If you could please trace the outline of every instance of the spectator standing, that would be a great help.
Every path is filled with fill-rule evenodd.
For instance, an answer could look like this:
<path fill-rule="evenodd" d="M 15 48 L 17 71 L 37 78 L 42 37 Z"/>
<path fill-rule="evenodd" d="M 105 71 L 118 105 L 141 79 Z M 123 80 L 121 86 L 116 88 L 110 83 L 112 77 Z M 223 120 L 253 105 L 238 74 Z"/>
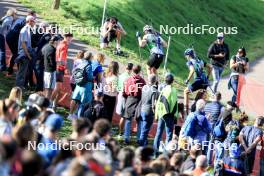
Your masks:
<path fill-rule="evenodd" d="M 0 71 L 5 71 L 6 69 L 6 46 L 5 48 L 6 42 L 6 36 L 9 31 L 11 28 L 12 24 L 16 17 L 16 10 L 14 9 L 9 9 L 6 14 L 1 20 L 2 23 L 0 27 Z"/>
<path fill-rule="evenodd" d="M 221 97 L 222 97 L 220 92 L 219 92 L 215 93 L 215 94 L 212 99 L 212 102 L 207 103 L 205 107 L 205 112 L 207 116 L 207 117 L 209 120 L 212 128 L 214 128 L 214 125 L 217 121 L 219 117 L 220 113 L 224 111 L 224 107 L 220 101 L 221 101 Z"/>
<path fill-rule="evenodd" d="M 121 138 L 123 134 L 123 130 L 125 121 L 124 115 L 125 107 L 125 98 L 123 96 L 124 84 L 126 81 L 131 75 L 133 67 L 133 65 L 132 63 L 128 63 L 126 69 L 126 71 L 120 75 L 119 74 L 118 81 L 118 91 L 119 91 L 117 99 L 116 112 L 120 117 L 119 126 L 119 136 L 117 137 Z"/>
<path fill-rule="evenodd" d="M 56 77 L 56 86 L 51 99 L 52 99 L 52 107 L 56 110 L 57 102 L 61 93 L 61 89 L 63 88 L 64 76 L 66 70 L 67 72 L 67 62 L 68 48 L 73 38 L 73 34 L 69 33 L 65 33 L 67 34 L 64 34 L 64 37 L 63 41 L 60 42 L 56 50 L 56 60 L 57 64 Z"/>
<path fill-rule="evenodd" d="M 224 42 L 224 33 L 218 33 L 217 36 L 217 40 L 211 44 L 208 50 L 207 57 L 211 59 L 211 63 L 213 67 L 212 73 L 214 82 L 213 83 L 212 88 L 215 94 L 216 91 L 217 93 L 217 88 L 221 78 L 221 76 L 224 70 L 224 68 L 226 64 L 229 59 L 229 49 L 228 45 Z"/>
<path fill-rule="evenodd" d="M 133 75 L 126 80 L 124 87 L 124 91 L 123 95 L 126 99 L 125 107 L 125 111 L 124 118 L 126 119 L 125 121 L 124 138 L 126 143 L 130 143 L 131 123 L 132 121 L 135 116 L 137 106 L 141 99 L 142 91 L 143 86 L 146 84 L 144 79 L 140 76 L 141 68 L 142 67 L 138 65 L 134 65 L 133 68 Z"/>
<path fill-rule="evenodd" d="M 34 27 L 35 23 L 34 17 L 32 16 L 27 16 L 26 21 L 26 26 L 24 26 L 21 30 L 19 35 L 18 46 L 18 56 L 15 60 L 18 65 L 19 63 L 19 68 L 16 77 L 16 84 L 18 87 L 25 88 L 26 84 L 26 79 L 28 71 L 28 66 L 30 62 L 30 60 L 34 59 L 34 56 L 35 54 L 31 46 L 31 28 Z"/>
<path fill-rule="evenodd" d="M 79 51 L 77 54 L 75 59 L 74 60 L 72 72 L 72 75 L 73 75 L 74 72 L 74 71 L 82 61 L 82 60 L 84 57 L 85 51 Z M 72 92 L 73 92 L 76 86 L 75 80 L 74 80 L 73 76 L 72 77 L 71 75 L 71 80 L 70 78 Z"/>
<path fill-rule="evenodd" d="M 257 117 L 253 126 L 247 126 L 242 129 L 239 135 L 239 139 L 240 143 L 242 146 L 243 153 L 245 154 L 245 158 L 244 160 L 246 168 L 245 169 L 247 174 L 251 174 L 253 170 L 253 167 L 255 159 L 256 148 L 257 144 L 261 141 L 263 134 L 262 128 L 264 124 L 264 117 L 260 116 L 261 117 Z"/>
<path fill-rule="evenodd" d="M 55 88 L 56 84 L 56 48 L 60 39 L 56 36 L 53 36 L 50 40 L 48 44 L 43 47 L 42 52 L 41 50 L 44 60 L 44 83 L 45 95 L 48 99 L 52 99 L 51 98 L 52 93 Z"/>
<path fill-rule="evenodd" d="M 228 86 L 230 88 L 232 88 L 234 95 L 233 93 L 232 99 L 231 101 L 235 103 L 236 103 L 237 95 L 238 84 L 239 78 L 239 74 L 245 74 L 249 69 L 249 60 L 246 56 L 246 50 L 244 47 L 240 47 L 242 48 L 239 48 L 236 55 L 231 58 L 230 63 L 230 68 L 232 72 L 230 76 L 230 78 Z"/>
<path fill-rule="evenodd" d="M 103 99 L 105 107 L 106 114 L 105 115 L 111 124 L 112 122 L 112 118 L 114 111 L 117 97 L 118 93 L 117 89 L 118 83 L 119 66 L 118 62 L 114 61 L 112 61 L 109 66 L 106 75 L 105 79 L 104 92 L 104 97 Z"/>
<path fill-rule="evenodd" d="M 153 74 L 148 76 L 148 84 L 143 87 L 142 92 L 141 104 L 141 108 L 140 113 L 141 111 L 141 116 L 139 120 L 140 125 L 138 125 L 142 128 L 139 130 L 140 132 L 139 142 L 140 146 L 146 146 L 148 143 L 148 134 L 150 130 L 153 123 L 154 117 L 156 100 L 158 99 L 157 79 L 157 76 Z"/>
<path fill-rule="evenodd" d="M 155 119 L 158 120 L 157 129 L 156 135 L 155 135 L 153 147 L 155 151 L 155 155 L 157 156 L 158 155 L 160 143 L 164 129 L 165 127 L 166 133 L 166 144 L 167 144 L 172 140 L 174 127 L 175 117 L 177 117 L 178 112 L 178 106 L 177 91 L 175 87 L 173 85 L 174 79 L 173 75 L 169 73 L 169 74 L 166 75 L 165 81 L 166 85 L 162 90 L 157 101 L 155 109 Z"/>
<path fill-rule="evenodd" d="M 68 117 L 69 119 L 77 117 L 74 114 L 75 111 L 77 107 L 78 104 L 78 115 L 77 115 L 79 118 L 85 104 L 88 103 L 92 102 L 92 84 L 93 79 L 92 70 L 92 66 L 91 61 L 92 57 L 92 53 L 88 52 L 87 51 L 84 55 L 84 59 L 82 59 L 82 61 L 75 70 L 73 74 L 74 79 L 76 84 L 76 87 L 73 93 L 72 94 L 72 98 L 70 106 L 70 113 Z"/>
<path fill-rule="evenodd" d="M 94 80 L 94 81 L 99 88 L 102 89 L 102 84 L 104 69 L 103 71 L 103 66 L 105 59 L 105 55 L 101 53 L 97 53 L 94 57 L 93 61 L 92 62 L 92 69 Z"/>
<path fill-rule="evenodd" d="M 12 56 L 10 60 L 9 66 L 7 72 L 8 70 L 8 75 L 12 75 L 13 73 L 13 69 L 15 62 L 16 57 L 17 59 L 18 53 L 18 49 L 19 51 L 18 44 L 20 33 L 20 32 L 22 29 L 26 24 L 26 19 L 21 17 L 18 17 L 16 13 L 17 13 L 15 9 L 13 9 L 11 14 L 10 19 L 12 19 L 12 24 L 6 35 L 6 41 L 10 50 L 12 54 Z M 32 18 L 33 20 L 35 19 L 33 18 Z"/>

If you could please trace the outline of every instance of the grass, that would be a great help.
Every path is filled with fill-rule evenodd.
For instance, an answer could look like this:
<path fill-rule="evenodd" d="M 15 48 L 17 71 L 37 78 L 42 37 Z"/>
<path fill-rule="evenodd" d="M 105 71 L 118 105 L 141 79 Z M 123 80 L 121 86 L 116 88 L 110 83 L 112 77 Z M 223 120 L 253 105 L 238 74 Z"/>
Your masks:
<path fill-rule="evenodd" d="M 264 25 L 263 10 L 264 6 L 264 2 L 259 0 L 240 0 L 236 1 L 224 0 L 220 0 L 216 4 L 214 0 L 202 1 L 188 0 L 190 1 L 180 0 L 154 0 L 108 0 L 106 16 L 117 16 L 120 20 L 128 34 L 124 39 L 122 45 L 124 50 L 130 54 L 128 59 L 113 56 L 109 50 L 104 51 L 113 58 L 123 63 L 128 60 L 142 64 L 143 62 L 139 57 L 139 51 L 135 32 L 142 29 L 145 24 L 151 24 L 158 30 L 160 25 L 179 26 L 185 26 L 192 23 L 194 26 L 209 25 L 214 27 L 221 26 L 234 26 L 238 28 L 238 35 L 228 35 L 225 41 L 229 44 L 231 51 L 231 55 L 234 54 L 239 46 L 245 46 L 248 51 L 248 57 L 253 60 L 264 55 L 264 33 L 263 29 Z M 18 0 L 28 7 L 37 11 L 45 20 L 49 21 L 56 22 L 62 26 L 67 26 L 74 24 L 83 27 L 97 27 L 101 25 L 101 21 L 103 9 L 104 0 L 65 0 L 61 1 L 61 8 L 56 11 L 51 9 L 52 0 Z M 206 53 L 209 45 L 215 39 L 215 35 L 205 34 L 207 35 L 188 35 L 180 34 L 172 36 L 171 45 L 169 56 L 168 68 L 177 76 L 179 80 L 184 80 L 188 71 L 185 65 L 185 60 L 182 55 L 183 51 L 193 42 L 198 54 L 201 58 L 206 58 Z M 98 35 L 83 35 L 77 32 L 74 34 L 81 40 L 94 47 L 99 49 L 98 39 Z M 143 61 L 146 62 L 148 55 L 147 49 L 141 49 Z M 168 38 L 168 36 L 163 35 L 164 40 Z M 225 70 L 226 75 L 229 70 Z"/>

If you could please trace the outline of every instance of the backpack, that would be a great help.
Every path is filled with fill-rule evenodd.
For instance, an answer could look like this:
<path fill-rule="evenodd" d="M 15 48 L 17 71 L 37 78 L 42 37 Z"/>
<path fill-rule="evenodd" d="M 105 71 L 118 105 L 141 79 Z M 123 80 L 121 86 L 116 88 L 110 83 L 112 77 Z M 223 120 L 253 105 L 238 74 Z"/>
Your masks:
<path fill-rule="evenodd" d="M 194 112 L 189 115 L 192 117 L 187 117 L 187 119 L 188 119 L 186 123 L 187 123 L 184 130 L 184 136 L 188 136 L 192 138 L 193 138 L 197 135 L 197 131 L 195 130 L 194 130 L 197 124 L 202 131 L 203 129 L 205 120 L 204 119 L 203 123 L 201 127 L 198 123 L 197 115 L 196 112 Z"/>
<path fill-rule="evenodd" d="M 225 136 L 225 129 L 224 125 L 223 118 L 219 119 L 218 120 L 215 124 L 213 131 L 213 136 L 217 138 L 221 138 Z"/>
<path fill-rule="evenodd" d="M 75 84 L 81 86 L 87 83 L 88 82 L 87 73 L 86 68 L 87 70 L 87 68 L 90 64 L 88 63 L 86 64 L 81 64 L 76 68 L 74 69 L 72 75 L 74 81 L 75 79 Z"/>
<path fill-rule="evenodd" d="M 104 106 L 103 103 L 94 101 L 93 102 L 87 103 L 85 104 L 83 109 L 81 113 L 81 117 L 87 118 L 93 123 L 98 119 L 103 117 L 104 110 Z"/>

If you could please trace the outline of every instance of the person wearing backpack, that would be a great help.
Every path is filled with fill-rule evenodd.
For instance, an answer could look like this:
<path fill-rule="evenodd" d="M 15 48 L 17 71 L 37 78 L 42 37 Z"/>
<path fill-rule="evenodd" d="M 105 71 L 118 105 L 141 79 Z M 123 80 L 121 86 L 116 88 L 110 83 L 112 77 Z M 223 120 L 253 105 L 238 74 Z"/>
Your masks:
<path fill-rule="evenodd" d="M 74 113 L 78 105 L 78 109 L 77 116 L 80 117 L 84 104 L 88 103 L 92 101 L 92 96 L 93 78 L 92 67 L 91 65 L 92 53 L 91 53 L 87 51 L 84 55 L 84 59 L 82 59 L 82 63 L 80 63 L 73 73 L 73 77 L 75 81 L 76 85 L 76 87 L 73 93 L 72 94 L 72 99 L 70 105 L 69 119 L 76 118 L 76 114 L 75 116 Z"/>
<path fill-rule="evenodd" d="M 194 50 L 191 48 L 189 48 L 185 50 L 184 55 L 186 57 L 187 61 L 186 65 L 187 65 L 190 71 L 189 70 L 189 75 L 187 79 L 185 81 L 185 85 L 186 83 L 187 87 L 184 91 L 184 99 L 186 111 L 186 114 L 190 113 L 189 112 L 189 94 L 192 92 L 194 92 L 200 89 L 204 89 L 206 90 L 209 85 L 208 79 L 211 72 L 211 65 L 196 57 Z M 189 83 L 194 75 L 194 80 L 193 82 L 189 84 Z M 204 71 L 204 70 L 205 66 L 207 69 L 207 76 Z"/>
<path fill-rule="evenodd" d="M 236 102 L 237 97 L 237 93 L 239 77 L 240 74 L 245 74 L 245 72 L 249 70 L 249 60 L 246 56 L 246 50 L 244 47 L 240 47 L 237 52 L 237 54 L 232 57 L 230 61 L 230 68 L 232 72 L 231 71 L 230 79 L 228 85 L 229 90 L 231 87 L 233 91 L 233 95 L 231 100 L 232 102 Z"/>
<path fill-rule="evenodd" d="M 131 129 L 131 125 L 132 121 L 135 116 L 137 106 L 141 99 L 142 93 L 142 89 L 145 84 L 146 84 L 144 79 L 140 76 L 141 68 L 141 66 L 139 65 L 134 65 L 133 67 L 133 71 L 132 76 L 131 76 L 125 81 L 123 93 L 124 98 L 126 99 L 125 104 L 125 111 L 124 116 L 125 120 L 124 133 L 124 137 L 125 143 L 129 144 L 130 140 Z"/>
<path fill-rule="evenodd" d="M 174 127 L 175 119 L 178 115 L 178 102 L 177 91 L 175 87 L 173 86 L 174 78 L 172 74 L 168 73 L 166 76 L 165 81 L 166 85 L 162 90 L 159 95 L 159 97 L 156 103 L 155 112 L 155 118 L 158 122 L 157 123 L 157 129 L 156 134 L 154 140 L 153 147 L 155 151 L 155 155 L 157 156 L 159 152 L 160 140 L 161 142 L 163 132 L 165 128 L 166 134 L 166 144 L 167 144 L 172 140 Z"/>
<path fill-rule="evenodd" d="M 223 158 L 225 154 L 224 140 L 227 138 L 227 126 L 233 119 L 232 112 L 237 108 L 238 108 L 236 104 L 230 101 L 228 102 L 227 103 L 226 108 L 221 113 L 219 116 L 218 120 L 215 124 L 212 133 L 212 137 L 211 142 L 215 145 L 211 146 L 210 144 L 209 149 L 207 155 L 209 161 L 211 162 L 211 159 L 210 161 L 212 154 L 212 150 L 215 154 L 214 169 L 217 170 L 218 170 L 221 164 L 220 163 Z M 211 148 L 214 146 L 215 146 L 215 148 Z"/>
<path fill-rule="evenodd" d="M 148 75 L 153 74 L 157 74 L 157 68 L 158 70 L 160 66 L 163 61 L 164 55 L 163 47 L 167 47 L 167 44 L 158 33 L 154 31 L 153 27 L 149 25 L 145 25 L 143 29 L 144 35 L 142 39 L 141 40 L 141 35 L 139 31 L 138 33 L 137 31 L 136 36 L 138 39 L 139 46 L 143 48 L 144 47 L 147 45 L 150 51 L 150 54 L 149 59 L 147 63 L 147 71 Z"/>
<path fill-rule="evenodd" d="M 41 52 L 44 59 L 44 88 L 45 95 L 49 100 L 51 97 L 51 96 L 56 84 L 56 48 L 60 39 L 56 36 L 54 36 L 50 39 L 49 43 L 42 48 Z"/>
<path fill-rule="evenodd" d="M 84 104 L 82 111 L 80 115 L 82 118 L 86 118 L 89 119 L 92 125 L 96 122 L 95 121 L 101 118 L 105 118 L 106 111 L 105 110 L 105 106 L 103 100 L 104 95 L 102 91 L 96 90 L 94 97 L 94 100 L 91 102 L 87 102 L 89 103 Z"/>

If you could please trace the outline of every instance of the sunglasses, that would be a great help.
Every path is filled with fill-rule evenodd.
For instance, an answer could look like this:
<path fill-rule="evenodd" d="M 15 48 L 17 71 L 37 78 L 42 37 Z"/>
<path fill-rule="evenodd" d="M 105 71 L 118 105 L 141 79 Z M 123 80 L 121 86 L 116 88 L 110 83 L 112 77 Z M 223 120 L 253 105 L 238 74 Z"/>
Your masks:
<path fill-rule="evenodd" d="M 223 37 L 217 37 L 217 39 L 222 40 L 225 38 Z"/>

